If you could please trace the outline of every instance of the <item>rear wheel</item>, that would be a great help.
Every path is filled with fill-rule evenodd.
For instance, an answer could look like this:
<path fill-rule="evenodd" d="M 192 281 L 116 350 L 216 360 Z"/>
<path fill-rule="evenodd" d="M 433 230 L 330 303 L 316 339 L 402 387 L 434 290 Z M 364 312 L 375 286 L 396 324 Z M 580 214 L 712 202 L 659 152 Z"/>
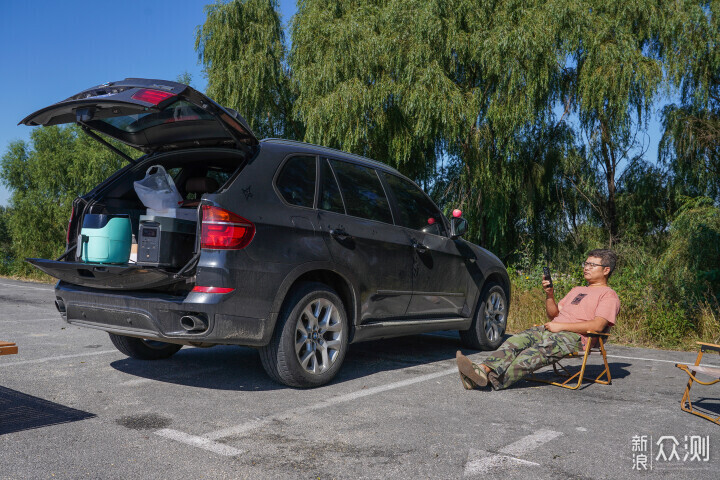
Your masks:
<path fill-rule="evenodd" d="M 152 340 L 131 337 L 109 333 L 110 338 L 115 347 L 121 352 L 130 357 L 142 360 L 155 360 L 169 358 L 182 348 L 182 345 L 173 344 Z"/>
<path fill-rule="evenodd" d="M 328 383 L 338 372 L 346 354 L 348 342 L 348 325 L 347 316 L 342 302 L 334 290 L 321 283 L 309 282 L 300 285 L 291 292 L 279 316 L 271 342 L 260 350 L 262 364 L 267 373 L 275 380 L 286 385 L 296 387 L 315 387 Z"/>
<path fill-rule="evenodd" d="M 502 343 L 507 324 L 507 315 L 508 311 L 506 293 L 498 283 L 488 283 L 480 295 L 480 302 L 476 309 L 476 314 L 469 330 L 459 332 L 464 345 L 470 348 L 482 350 L 496 350 Z"/>

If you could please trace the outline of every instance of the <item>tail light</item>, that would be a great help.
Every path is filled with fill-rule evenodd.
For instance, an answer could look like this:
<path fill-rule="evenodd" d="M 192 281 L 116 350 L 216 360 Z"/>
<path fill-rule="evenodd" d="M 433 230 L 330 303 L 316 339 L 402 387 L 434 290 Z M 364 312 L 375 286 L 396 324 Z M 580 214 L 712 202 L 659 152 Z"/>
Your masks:
<path fill-rule="evenodd" d="M 141 101 L 156 105 L 169 98 L 175 95 L 165 91 L 150 89 L 141 89 L 132 95 L 132 99 Z"/>
<path fill-rule="evenodd" d="M 71 214 L 69 219 L 68 224 L 66 235 L 66 245 L 69 245 L 70 241 L 70 231 L 71 225 L 74 215 L 74 205 L 73 205 L 71 210 Z"/>
<path fill-rule="evenodd" d="M 235 250 L 245 248 L 253 239 L 255 232 L 255 226 L 249 221 L 227 210 L 218 207 L 203 205 L 202 210 L 201 243 L 201 248 L 229 250 Z"/>

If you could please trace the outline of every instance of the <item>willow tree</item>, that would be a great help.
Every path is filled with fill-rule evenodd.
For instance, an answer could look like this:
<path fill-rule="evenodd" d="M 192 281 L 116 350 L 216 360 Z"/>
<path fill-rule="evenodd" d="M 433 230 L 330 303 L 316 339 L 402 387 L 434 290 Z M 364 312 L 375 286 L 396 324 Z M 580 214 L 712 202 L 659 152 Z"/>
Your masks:
<path fill-rule="evenodd" d="M 303 138 L 303 125 L 293 119 L 293 106 L 295 95 L 290 72 L 286 64 L 286 49 L 277 0 L 237 0 L 230 2 L 219 1 L 204 8 L 207 16 L 203 25 L 198 27 L 196 35 L 196 48 L 208 79 L 207 94 L 222 105 L 236 109 L 245 117 L 256 134 L 261 137 Z"/>
<path fill-rule="evenodd" d="M 318 1 L 303 1 L 293 23 L 290 64 L 298 87 L 297 116 L 306 126 L 306 140 L 366 155 L 389 164 L 430 187 L 437 181 L 439 167 L 444 166 L 452 178 L 440 182 L 439 194 L 464 209 L 472 220 L 471 237 L 504 253 L 516 238 L 519 218 L 536 218 L 535 207 L 548 197 L 547 163 L 556 161 L 556 155 L 545 155 L 557 140 L 547 133 L 554 127 L 551 97 L 562 81 L 555 49 L 555 35 L 544 34 L 559 28 L 527 17 L 524 23 L 507 22 L 511 12 L 500 15 L 497 3 L 464 0 Z M 534 2 L 535 13 L 546 8 L 544 2 Z"/>
<path fill-rule="evenodd" d="M 720 202 L 720 1 L 691 1 L 685 0 L 673 4 L 669 17 L 662 32 L 661 53 L 672 83 L 678 89 L 681 105 L 669 104 L 663 111 L 663 122 L 665 129 L 660 151 L 663 160 L 675 174 L 678 188 L 682 193 L 696 196 L 705 194 Z"/>

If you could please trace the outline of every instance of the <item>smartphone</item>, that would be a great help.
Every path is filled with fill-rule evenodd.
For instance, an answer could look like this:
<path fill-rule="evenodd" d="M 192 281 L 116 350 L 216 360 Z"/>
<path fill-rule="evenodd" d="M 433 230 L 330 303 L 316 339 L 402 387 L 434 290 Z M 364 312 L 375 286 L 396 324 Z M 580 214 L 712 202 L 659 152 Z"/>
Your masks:
<path fill-rule="evenodd" d="M 553 285 L 550 272 L 549 267 L 545 266 L 547 267 L 543 267 L 543 276 L 544 280 L 546 280 L 550 281 L 549 287 L 553 289 Z"/>

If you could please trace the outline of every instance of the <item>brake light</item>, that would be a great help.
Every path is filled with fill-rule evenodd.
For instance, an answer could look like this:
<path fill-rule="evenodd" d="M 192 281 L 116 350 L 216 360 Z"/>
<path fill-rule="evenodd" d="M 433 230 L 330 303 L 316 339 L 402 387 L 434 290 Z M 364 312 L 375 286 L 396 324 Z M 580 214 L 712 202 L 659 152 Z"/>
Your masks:
<path fill-rule="evenodd" d="M 66 235 L 66 245 L 69 245 L 70 241 L 70 231 L 71 223 L 73 219 L 74 215 L 74 205 L 73 205 L 71 210 L 71 214 L 69 219 L 68 221 L 68 225 Z"/>
<path fill-rule="evenodd" d="M 156 105 L 169 98 L 175 95 L 174 94 L 167 92 L 159 90 L 149 89 L 141 89 L 132 95 L 132 99 L 141 101 Z"/>
<path fill-rule="evenodd" d="M 255 232 L 255 226 L 249 221 L 227 210 L 218 207 L 203 205 L 202 210 L 201 243 L 201 248 L 228 250 L 235 250 L 245 248 L 253 239 Z"/>
<path fill-rule="evenodd" d="M 192 292 L 209 293 L 214 293 L 223 294 L 232 292 L 235 289 L 231 288 L 222 287 L 200 286 L 195 286 L 192 290 Z"/>

